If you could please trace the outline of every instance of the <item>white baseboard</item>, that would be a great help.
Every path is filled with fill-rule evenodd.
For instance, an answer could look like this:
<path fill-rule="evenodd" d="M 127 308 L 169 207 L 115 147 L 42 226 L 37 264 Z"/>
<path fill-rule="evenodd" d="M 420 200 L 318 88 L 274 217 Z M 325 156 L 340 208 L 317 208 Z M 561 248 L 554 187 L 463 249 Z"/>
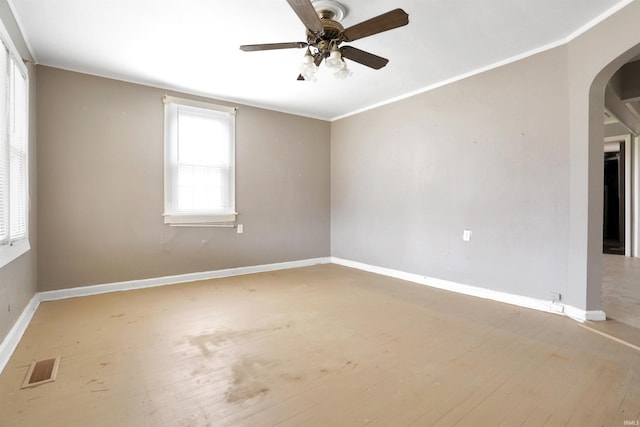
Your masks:
<path fill-rule="evenodd" d="M 27 328 L 35 312 L 39 305 L 40 301 L 37 292 L 30 300 L 5 338 L 0 343 L 0 374 L 1 374 Z"/>
<path fill-rule="evenodd" d="M 39 293 L 41 301 L 48 301 L 113 292 L 161 286 L 227 277 L 280 270 L 303 267 L 320 264 L 330 263 L 330 258 L 328 257 L 261 265 L 241 267 L 203 272 L 191 273 L 154 278 L 95 285 L 42 292 Z"/>
<path fill-rule="evenodd" d="M 601 310 L 585 310 L 579 309 L 573 306 L 565 305 L 565 314 L 570 317 L 581 322 L 590 321 L 606 321 L 606 313 Z"/>
<path fill-rule="evenodd" d="M 39 292 L 34 295 L 21 314 L 18 319 L 5 338 L 0 343 L 0 374 L 1 374 L 27 328 L 40 302 L 57 300 L 119 291 L 123 291 L 212 279 L 302 267 L 330 263 L 330 257 L 323 257 L 310 259 L 261 265 L 234 268 L 154 278 L 96 285 L 49 291 Z"/>
<path fill-rule="evenodd" d="M 565 315 L 581 322 L 589 320 L 598 321 L 607 319 L 604 311 L 586 311 L 567 304 L 563 304 L 549 300 L 545 300 L 498 291 L 420 275 L 343 259 L 331 256 L 331 262 L 340 265 L 412 282 L 440 289 L 509 304 L 551 313 Z"/>

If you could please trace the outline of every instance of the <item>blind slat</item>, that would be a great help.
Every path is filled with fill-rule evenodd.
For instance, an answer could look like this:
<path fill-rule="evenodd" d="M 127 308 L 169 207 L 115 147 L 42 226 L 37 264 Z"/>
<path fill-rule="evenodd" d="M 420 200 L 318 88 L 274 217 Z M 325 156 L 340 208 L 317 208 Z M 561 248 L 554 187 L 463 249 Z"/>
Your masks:
<path fill-rule="evenodd" d="M 8 92 L 10 80 L 8 71 L 9 69 L 9 54 L 4 44 L 0 43 L 0 244 L 5 243 L 9 241 L 9 220 L 10 198 L 10 183 L 9 179 L 10 169 L 10 154 L 8 125 L 9 123 Z"/>
<path fill-rule="evenodd" d="M 27 182 L 26 135 L 26 83 L 14 61 L 11 60 L 11 97 L 12 101 L 11 106 L 10 139 L 10 238 L 14 240 L 26 237 L 27 217 Z"/>
<path fill-rule="evenodd" d="M 0 244 L 7 244 L 27 237 L 28 199 L 27 168 L 27 123 L 28 119 L 27 104 L 27 80 L 20 68 L 21 64 L 12 57 L 4 42 L 0 47 Z"/>

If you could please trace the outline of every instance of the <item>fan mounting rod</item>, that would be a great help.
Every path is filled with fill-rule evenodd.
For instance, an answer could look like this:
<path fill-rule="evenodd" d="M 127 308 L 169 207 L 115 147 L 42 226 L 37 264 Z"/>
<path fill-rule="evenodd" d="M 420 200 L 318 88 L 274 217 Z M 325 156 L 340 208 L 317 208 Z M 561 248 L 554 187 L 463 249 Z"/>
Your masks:
<path fill-rule="evenodd" d="M 312 4 L 321 19 L 327 19 L 337 21 L 341 21 L 346 15 L 347 11 L 346 7 L 337 1 L 333 0 L 312 0 Z"/>

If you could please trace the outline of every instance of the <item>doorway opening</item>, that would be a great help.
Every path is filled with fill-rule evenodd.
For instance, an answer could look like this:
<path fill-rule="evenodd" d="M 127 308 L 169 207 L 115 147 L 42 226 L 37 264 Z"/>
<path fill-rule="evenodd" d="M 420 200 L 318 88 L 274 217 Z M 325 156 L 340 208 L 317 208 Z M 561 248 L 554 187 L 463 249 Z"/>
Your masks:
<path fill-rule="evenodd" d="M 604 129 L 605 133 L 602 169 L 602 276 L 601 289 L 602 307 L 611 323 L 640 329 L 640 260 L 638 250 L 638 214 L 640 159 L 640 147 L 637 135 L 640 131 L 640 99 L 636 95 L 636 88 L 640 88 L 640 80 L 636 77 L 640 68 L 640 56 L 636 55 L 614 72 L 606 86 L 604 101 L 605 112 Z M 630 95 L 630 90 L 634 90 L 634 95 Z"/>
<path fill-rule="evenodd" d="M 603 215 L 603 252 L 609 254 L 624 255 L 626 242 L 625 235 L 625 154 L 625 147 L 623 142 L 609 142 L 605 143 L 604 164 Z"/>

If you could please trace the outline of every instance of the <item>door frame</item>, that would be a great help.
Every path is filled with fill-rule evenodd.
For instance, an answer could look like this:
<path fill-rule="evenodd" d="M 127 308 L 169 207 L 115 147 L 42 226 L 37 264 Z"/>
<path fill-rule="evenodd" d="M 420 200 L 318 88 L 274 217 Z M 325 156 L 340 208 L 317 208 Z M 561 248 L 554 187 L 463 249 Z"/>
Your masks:
<path fill-rule="evenodd" d="M 633 162 L 632 152 L 638 153 L 637 147 L 633 147 L 631 143 L 631 134 L 604 137 L 604 144 L 618 142 L 625 147 L 621 150 L 624 154 L 624 228 L 625 256 L 629 257 L 634 256 L 638 256 L 637 251 L 637 245 L 638 217 L 634 218 L 632 214 L 638 210 L 633 208 L 632 203 L 638 201 L 638 190 L 637 185 L 633 185 L 632 181 L 634 173 Z"/>

